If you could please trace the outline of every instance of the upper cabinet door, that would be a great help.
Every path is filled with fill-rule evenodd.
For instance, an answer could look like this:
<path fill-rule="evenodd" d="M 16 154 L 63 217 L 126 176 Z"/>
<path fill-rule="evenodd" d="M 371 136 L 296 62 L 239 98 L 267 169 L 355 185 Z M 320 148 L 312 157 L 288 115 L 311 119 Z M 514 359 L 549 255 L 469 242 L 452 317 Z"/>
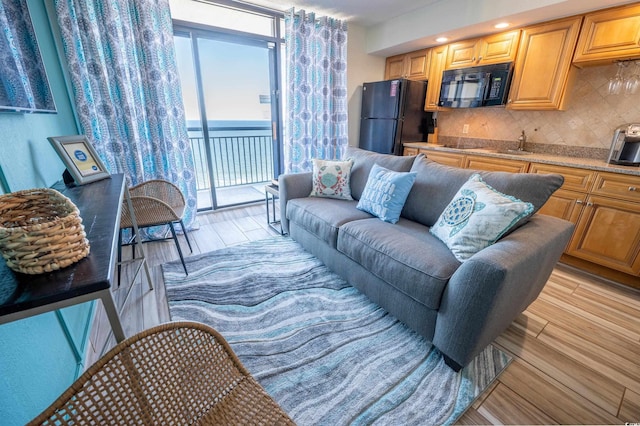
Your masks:
<path fill-rule="evenodd" d="M 399 79 L 404 77 L 405 61 L 405 54 L 389 57 L 386 59 L 385 80 L 395 79 Z"/>
<path fill-rule="evenodd" d="M 563 108 L 565 95 L 571 69 L 571 63 L 581 23 L 583 17 L 574 17 L 529 27 L 522 30 L 517 58 L 514 69 L 514 75 L 508 99 L 507 108 L 511 109 L 534 110 L 555 110 Z"/>
<path fill-rule="evenodd" d="M 640 56 L 640 4 L 628 6 L 586 14 L 574 57 L 574 62 L 578 64 L 588 62 L 592 64 L 611 62 L 613 60 L 627 59 Z"/>
<path fill-rule="evenodd" d="M 423 49 L 404 54 L 394 56 L 386 58 L 385 76 L 385 80 L 405 78 L 413 80 L 426 80 L 428 77 L 430 61 L 430 49 Z"/>
<path fill-rule="evenodd" d="M 454 69 L 507 62 L 511 62 L 515 60 L 520 36 L 520 30 L 490 35 L 479 39 L 467 40 L 450 44 L 447 57 L 446 69 Z"/>
<path fill-rule="evenodd" d="M 430 53 L 431 57 L 429 70 L 426 96 L 424 109 L 427 111 L 437 111 L 441 109 L 438 105 L 442 79 L 442 74 L 444 70 L 447 57 L 448 45 L 442 45 L 432 48 Z"/>
<path fill-rule="evenodd" d="M 430 62 L 430 49 L 424 49 L 417 51 L 406 54 L 407 71 L 406 78 L 413 80 L 426 80 L 428 77 Z"/>
<path fill-rule="evenodd" d="M 515 60 L 518 47 L 518 43 L 520 38 L 520 30 L 517 30 L 508 32 L 496 34 L 482 38 L 479 45 L 479 64 L 491 64 L 496 63 L 511 62 Z"/>
<path fill-rule="evenodd" d="M 452 69 L 470 67 L 477 65 L 477 46 L 479 42 L 479 39 L 473 39 L 449 44 L 445 67 L 448 69 Z"/>

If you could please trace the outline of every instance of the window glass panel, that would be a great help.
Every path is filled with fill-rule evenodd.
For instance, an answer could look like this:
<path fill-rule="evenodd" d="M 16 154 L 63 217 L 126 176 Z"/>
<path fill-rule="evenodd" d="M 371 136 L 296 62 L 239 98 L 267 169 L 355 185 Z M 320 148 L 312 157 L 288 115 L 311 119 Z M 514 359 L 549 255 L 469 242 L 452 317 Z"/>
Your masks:
<path fill-rule="evenodd" d="M 250 11 L 235 9 L 230 7 L 208 3 L 199 2 L 191 0 L 170 0 L 171 15 L 173 19 L 197 23 L 212 26 L 240 31 L 267 36 L 274 36 L 274 17 L 263 15 Z"/>
<path fill-rule="evenodd" d="M 280 34 L 279 34 L 281 38 L 284 38 L 285 34 L 285 22 L 284 18 L 281 18 L 277 21 L 279 22 L 280 30 Z"/>
<path fill-rule="evenodd" d="M 195 75 L 194 62 L 191 47 L 191 39 L 187 36 L 175 35 L 174 42 L 178 67 L 180 74 L 180 80 L 183 97 L 184 106 L 186 118 L 189 122 L 192 121 L 199 122 L 200 118 L 200 114 L 197 96 L 196 79 Z"/>

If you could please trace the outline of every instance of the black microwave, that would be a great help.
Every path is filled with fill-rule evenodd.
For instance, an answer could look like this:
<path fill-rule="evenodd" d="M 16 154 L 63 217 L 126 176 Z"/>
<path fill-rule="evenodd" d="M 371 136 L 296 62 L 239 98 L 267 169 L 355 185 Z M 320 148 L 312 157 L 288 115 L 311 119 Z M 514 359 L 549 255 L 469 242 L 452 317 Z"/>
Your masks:
<path fill-rule="evenodd" d="M 502 105 L 506 104 L 512 73 L 513 63 L 505 63 L 444 71 L 439 100 L 439 106 L 453 108 L 467 108 Z"/>

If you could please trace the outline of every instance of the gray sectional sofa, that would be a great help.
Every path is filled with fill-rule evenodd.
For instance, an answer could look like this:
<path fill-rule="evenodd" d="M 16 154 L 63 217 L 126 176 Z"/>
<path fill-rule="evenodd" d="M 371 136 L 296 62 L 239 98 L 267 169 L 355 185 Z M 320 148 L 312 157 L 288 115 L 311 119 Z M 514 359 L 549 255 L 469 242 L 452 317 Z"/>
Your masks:
<path fill-rule="evenodd" d="M 523 224 L 463 262 L 459 261 L 444 243 L 429 232 L 458 190 L 475 171 L 440 165 L 421 155 L 403 157 L 379 154 L 350 147 L 344 157 L 354 159 L 350 184 L 353 201 L 308 196 L 312 189 L 312 173 L 286 174 L 279 177 L 281 215 L 283 230 L 337 273 L 379 305 L 434 344 L 442 353 L 447 364 L 456 371 L 466 365 L 502 332 L 539 294 L 568 242 L 573 230 L 573 223 L 535 213 Z M 373 164 L 400 172 L 415 171 L 417 175 L 397 223 L 388 223 L 356 208 Z M 563 182 L 560 175 L 515 174 L 502 172 L 478 172 L 487 184 L 501 192 L 532 203 L 536 211 Z"/>

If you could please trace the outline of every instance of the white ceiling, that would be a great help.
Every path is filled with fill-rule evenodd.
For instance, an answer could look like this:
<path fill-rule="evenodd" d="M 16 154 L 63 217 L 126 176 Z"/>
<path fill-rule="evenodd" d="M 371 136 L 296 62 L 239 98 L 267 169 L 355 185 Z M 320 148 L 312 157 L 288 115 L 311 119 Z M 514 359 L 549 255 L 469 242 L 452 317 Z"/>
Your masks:
<path fill-rule="evenodd" d="M 449 40 L 459 40 L 498 31 L 493 28 L 494 24 L 500 21 L 509 21 L 515 28 L 531 24 L 629 3 L 633 3 L 638 0 L 241 0 L 241 1 L 281 11 L 285 11 L 293 7 L 316 13 L 317 17 L 325 15 L 344 20 L 366 28 L 368 53 L 385 56 L 436 45 L 435 38 L 441 35 L 449 36 Z"/>

